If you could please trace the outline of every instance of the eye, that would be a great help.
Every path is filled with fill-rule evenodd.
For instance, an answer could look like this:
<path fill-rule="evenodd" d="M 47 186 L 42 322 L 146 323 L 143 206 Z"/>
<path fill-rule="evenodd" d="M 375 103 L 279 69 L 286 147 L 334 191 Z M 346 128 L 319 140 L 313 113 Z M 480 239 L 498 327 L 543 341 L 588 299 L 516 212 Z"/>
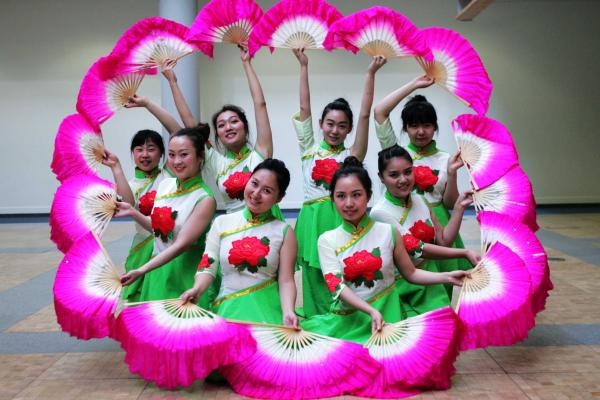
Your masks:
<path fill-rule="evenodd" d="M 343 193 L 336 193 L 335 197 L 338 199 L 340 199 L 340 200 L 345 198 L 345 194 Z"/>

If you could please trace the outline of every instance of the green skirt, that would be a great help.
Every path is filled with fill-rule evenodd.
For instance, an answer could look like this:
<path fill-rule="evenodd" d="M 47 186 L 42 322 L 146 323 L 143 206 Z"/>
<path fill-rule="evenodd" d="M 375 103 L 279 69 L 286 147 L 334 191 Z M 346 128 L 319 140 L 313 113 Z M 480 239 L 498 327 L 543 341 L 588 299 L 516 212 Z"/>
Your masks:
<path fill-rule="evenodd" d="M 303 310 L 299 312 L 304 316 L 309 317 L 314 315 L 327 313 L 332 303 L 332 299 L 321 271 L 318 253 L 318 240 L 320 235 L 325 232 L 336 228 L 341 224 L 342 220 L 331 200 L 327 197 L 322 201 L 318 201 L 303 205 L 296 222 L 294 230 L 298 243 L 297 265 L 301 270 L 303 286 Z"/>
<path fill-rule="evenodd" d="M 372 325 L 370 316 L 362 311 L 342 309 L 342 300 L 337 300 L 332 306 L 331 311 L 326 314 L 314 316 L 301 322 L 302 328 L 308 331 L 363 344 L 370 338 L 372 334 L 371 327 Z M 398 300 L 398 295 L 396 285 L 391 285 L 367 301 L 381 313 L 385 322 L 392 323 L 405 319 L 407 315 L 406 309 L 408 305 L 401 304 Z"/>
<path fill-rule="evenodd" d="M 147 237 L 136 244 L 131 246 L 129 253 L 125 262 L 125 271 L 127 272 L 140 267 L 151 259 L 154 245 L 154 239 L 153 235 L 149 233 Z M 122 297 L 127 298 L 139 298 L 143 279 L 139 279 L 130 285 L 123 287 L 122 293 Z"/>
<path fill-rule="evenodd" d="M 222 317 L 237 320 L 277 324 L 282 324 L 282 314 L 278 286 L 276 279 L 272 279 L 260 283 L 245 289 L 216 299 L 212 305 L 212 311 Z"/>
<path fill-rule="evenodd" d="M 396 280 L 396 286 L 400 301 L 408 306 L 406 309 L 408 318 L 450 305 L 450 297 L 446 291 L 444 285 L 440 284 L 424 286 L 410 283 L 404 279 Z M 426 270 L 432 272 L 439 272 L 437 261 L 431 260 L 426 260 L 420 264 L 419 269 Z"/>

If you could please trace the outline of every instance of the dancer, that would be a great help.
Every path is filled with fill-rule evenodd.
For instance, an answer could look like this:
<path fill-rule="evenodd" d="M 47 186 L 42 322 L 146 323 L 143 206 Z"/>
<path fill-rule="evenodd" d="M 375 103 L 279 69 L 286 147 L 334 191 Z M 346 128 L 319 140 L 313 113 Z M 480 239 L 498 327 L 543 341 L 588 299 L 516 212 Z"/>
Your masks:
<path fill-rule="evenodd" d="M 158 187 L 151 215 L 146 216 L 126 202 L 119 202 L 117 216 L 129 216 L 155 236 L 152 258 L 139 267 L 128 272 L 121 277 L 123 285 L 127 286 L 125 296 L 128 301 L 142 301 L 174 298 L 179 296 L 183 290 L 191 285 L 193 281 L 195 267 L 198 263 L 204 250 L 205 239 L 204 235 L 214 214 L 216 205 L 210 190 L 199 177 L 204 157 L 204 147 L 210 131 L 208 124 L 200 124 L 195 128 L 183 129 L 171 136 L 168 152 L 168 165 L 176 177 L 164 179 Z"/>
<path fill-rule="evenodd" d="M 217 217 L 208 234 L 205 251 L 200 262 L 193 287 L 180 295 L 184 302 L 191 301 L 195 302 L 205 291 L 220 271 L 222 275 L 221 287 L 217 297 L 210 307 L 212 311 L 226 318 L 256 322 L 279 324 L 298 327 L 298 319 L 294 312 L 296 289 L 293 274 L 297 248 L 294 232 L 288 224 L 276 218 L 272 212 L 273 205 L 281 201 L 289 184 L 290 178 L 289 172 L 282 161 L 274 159 L 267 159 L 256 166 L 244 191 L 244 200 L 245 206 L 242 210 Z"/>
<path fill-rule="evenodd" d="M 374 220 L 388 223 L 395 227 L 397 231 L 403 234 L 402 238 L 406 249 L 415 265 L 420 269 L 439 273 L 437 260 L 456 258 L 465 258 L 474 266 L 481 258 L 471 250 L 444 247 L 453 243 L 459 230 L 465 208 L 472 203 L 471 193 L 460 194 L 455 203 L 452 215 L 446 227 L 442 227 L 422 196 L 413 192 L 414 180 L 412 159 L 405 149 L 396 144 L 379 152 L 378 159 L 379 178 L 386 188 L 385 193 L 372 209 L 370 215 Z M 401 279 L 397 284 L 402 301 L 410 305 L 407 311 L 409 317 L 442 307 L 448 304 L 448 295 L 441 285 L 425 286 L 415 285 Z"/>
<path fill-rule="evenodd" d="M 432 104 L 422 95 L 414 95 L 405 105 L 402 111 L 402 131 L 406 132 L 410 142 L 406 147 L 414 162 L 415 188 L 419 194 L 423 194 L 425 199 L 431 207 L 441 225 L 446 227 L 450 218 L 449 210 L 454 206 L 459 195 L 457 184 L 457 170 L 463 166 L 459 151 L 452 156 L 437 148 L 434 134 L 439 130 L 436 111 Z M 426 76 L 416 78 L 407 84 L 392 92 L 377 104 L 374 110 L 376 133 L 383 149 L 396 144 L 397 140 L 389 116 L 392 110 L 406 97 L 417 89 L 429 87 L 434 83 L 433 79 Z M 442 260 L 438 263 L 443 271 L 449 271 L 459 269 L 467 270 L 472 266 L 466 260 L 458 259 Z M 462 240 L 458 234 L 452 247 L 465 248 Z M 449 293 L 452 287 L 446 286 Z"/>
<path fill-rule="evenodd" d="M 313 131 L 308 74 L 308 58 L 303 49 L 296 49 L 294 53 L 300 64 L 300 111 L 292 117 L 301 152 L 304 181 L 304 201 L 294 228 L 298 238 L 298 253 L 297 262 L 302 272 L 303 296 L 303 314 L 308 317 L 313 315 L 326 313 L 329 309 L 332 300 L 320 269 L 317 247 L 317 240 L 322 233 L 338 226 L 342 222 L 332 203 L 329 193 L 332 176 L 346 156 L 352 155 L 363 161 L 367 151 L 369 118 L 373 101 L 375 73 L 387 62 L 385 58 L 380 56 L 374 57 L 368 68 L 354 142 L 350 148 L 346 148 L 344 142 L 353 127 L 353 114 L 347 101 L 341 98 L 327 104 L 322 113 L 319 123 L 323 138 L 319 143 Z"/>

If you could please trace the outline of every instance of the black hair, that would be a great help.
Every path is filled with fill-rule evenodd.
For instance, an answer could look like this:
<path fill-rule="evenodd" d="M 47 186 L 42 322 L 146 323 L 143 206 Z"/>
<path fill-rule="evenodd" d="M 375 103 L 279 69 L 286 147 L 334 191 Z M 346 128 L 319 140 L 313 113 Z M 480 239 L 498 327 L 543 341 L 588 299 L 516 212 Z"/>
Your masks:
<path fill-rule="evenodd" d="M 244 126 L 246 134 L 246 139 L 248 139 L 249 133 L 249 127 L 247 118 L 244 110 L 240 107 L 235 105 L 229 104 L 225 104 L 217 112 L 213 114 L 212 118 L 212 122 L 213 128 L 215 132 L 215 139 L 217 143 L 220 143 L 217 133 L 217 120 L 220 115 L 225 112 L 230 111 L 235 113 L 242 122 Z"/>
<path fill-rule="evenodd" d="M 130 151 L 133 152 L 135 147 L 139 146 L 143 146 L 146 142 L 150 142 L 157 146 L 162 156 L 164 155 L 165 149 L 163 139 L 161 135 L 157 132 L 153 130 L 145 129 L 137 132 L 133 137 L 131 141 Z"/>
<path fill-rule="evenodd" d="M 438 129 L 437 114 L 432 104 L 428 102 L 425 96 L 421 95 L 415 95 L 406 103 L 401 114 L 402 124 L 402 129 L 406 132 L 409 125 L 430 123 L 434 125 L 436 132 Z"/>
<path fill-rule="evenodd" d="M 343 111 L 349 121 L 350 130 L 353 125 L 353 113 L 347 100 L 343 98 L 338 98 L 326 105 L 322 112 L 321 121 L 325 120 L 326 116 L 330 111 L 334 110 Z"/>
<path fill-rule="evenodd" d="M 412 164 L 413 160 L 412 158 L 406 149 L 396 144 L 392 146 L 382 150 L 378 154 L 378 170 L 381 175 L 387 167 L 390 160 L 394 158 L 402 158 L 406 160 Z"/>
<path fill-rule="evenodd" d="M 190 128 L 183 128 L 181 129 L 171 136 L 170 140 L 177 137 L 185 136 L 189 138 L 192 143 L 194 147 L 196 152 L 196 156 L 204 162 L 205 156 L 205 146 L 208 140 L 210 132 L 210 128 L 208 124 L 200 122 L 196 127 Z"/>
<path fill-rule="evenodd" d="M 354 156 L 349 156 L 344 159 L 344 161 L 342 165 L 333 175 L 330 185 L 330 196 L 333 200 L 336 183 L 339 179 L 350 176 L 355 176 L 359 179 L 369 198 L 372 196 L 372 182 L 366 169 L 364 169 L 363 164 L 359 159 Z"/>
<path fill-rule="evenodd" d="M 269 170 L 275 174 L 279 191 L 279 199 L 283 198 L 289 185 L 290 181 L 290 174 L 284 162 L 278 159 L 268 158 L 257 165 L 254 169 L 252 173 L 253 174 L 262 169 Z"/>

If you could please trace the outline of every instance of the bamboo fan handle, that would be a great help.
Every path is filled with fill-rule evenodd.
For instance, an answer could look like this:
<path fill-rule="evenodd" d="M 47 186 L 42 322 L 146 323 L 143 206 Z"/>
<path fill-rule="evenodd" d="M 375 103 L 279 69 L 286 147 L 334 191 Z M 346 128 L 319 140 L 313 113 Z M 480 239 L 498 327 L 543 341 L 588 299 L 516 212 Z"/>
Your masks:
<path fill-rule="evenodd" d="M 124 302 L 123 305 L 125 307 L 141 305 L 146 304 L 162 302 L 178 300 L 181 300 L 178 298 L 170 298 L 170 299 L 150 300 L 146 301 L 132 302 Z"/>
<path fill-rule="evenodd" d="M 279 324 L 257 322 L 240 320 L 225 318 L 226 321 L 233 323 L 234 323 L 259 326 L 267 327 L 280 328 L 289 329 L 293 329 L 297 331 L 301 331 L 303 329 L 299 328 L 298 329 L 283 325 Z"/>
<path fill-rule="evenodd" d="M 464 282 L 458 298 L 458 299 L 456 303 L 455 313 L 458 314 L 462 300 L 463 299 L 465 290 L 464 291 L 465 286 Z M 477 272 L 482 269 L 483 269 L 483 258 L 470 272 L 470 274 L 473 274 Z M 470 278 L 464 277 L 463 282 L 467 279 L 472 279 Z"/>
<path fill-rule="evenodd" d="M 479 190 L 479 188 L 471 173 L 469 164 L 466 162 L 462 155 L 462 150 L 459 143 L 458 142 L 456 135 L 453 135 L 454 138 L 458 149 L 459 149 L 460 153 L 460 157 L 463 162 L 464 165 L 469 176 L 470 182 L 475 192 Z"/>
<path fill-rule="evenodd" d="M 111 267 L 112 267 L 117 274 L 119 276 L 118 271 L 116 266 L 112 260 L 108 252 L 102 243 L 96 232 L 92 231 L 90 231 L 92 234 L 103 254 L 106 258 Z"/>

